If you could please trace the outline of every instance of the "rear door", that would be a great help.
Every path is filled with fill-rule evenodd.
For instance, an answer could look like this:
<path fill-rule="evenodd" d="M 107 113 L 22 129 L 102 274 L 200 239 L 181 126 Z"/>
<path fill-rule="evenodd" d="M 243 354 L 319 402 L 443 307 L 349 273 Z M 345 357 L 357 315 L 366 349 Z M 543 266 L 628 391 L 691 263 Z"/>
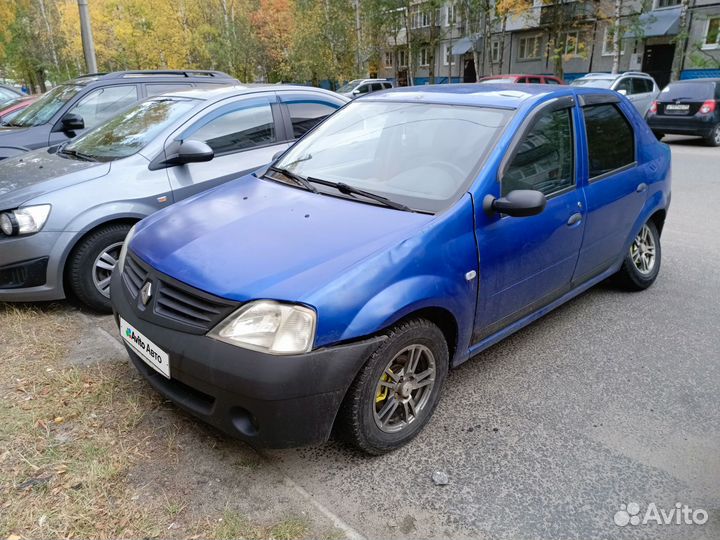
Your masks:
<path fill-rule="evenodd" d="M 632 101 L 643 117 L 647 112 L 655 96 L 654 93 L 654 86 L 653 82 L 646 78 L 638 77 L 633 77 L 631 80 L 632 94 Z"/>
<path fill-rule="evenodd" d="M 481 207 L 476 210 L 477 238 L 480 260 L 480 282 L 474 341 L 479 341 L 556 299 L 568 291 L 582 242 L 584 223 L 583 196 L 576 179 L 576 164 L 580 149 L 575 135 L 579 112 L 571 98 L 561 98 L 540 106 L 519 133 L 501 177 L 499 186 L 493 186 L 492 196 L 506 195 L 513 190 L 528 189 L 541 191 L 547 197 L 547 206 L 539 215 L 521 218 L 495 214 L 488 216 Z"/>
<path fill-rule="evenodd" d="M 183 141 L 191 139 L 203 141 L 214 150 L 215 156 L 210 162 L 189 164 L 166 168 L 173 192 L 174 200 L 177 201 L 253 171 L 272 160 L 273 155 L 289 146 L 275 93 L 264 94 L 223 101 L 211 107 L 185 125 L 166 141 L 165 150 L 166 155 L 172 154 L 174 147 Z"/>
<path fill-rule="evenodd" d="M 638 167 L 636 158 L 637 146 L 635 133 L 624 104 L 615 96 L 584 94 L 579 97 L 582 108 L 583 129 L 587 143 L 587 160 L 583 168 L 585 202 L 587 215 L 583 242 L 573 282 L 582 282 L 603 272 L 619 259 L 631 230 L 645 203 L 647 196 L 647 186 Z"/>

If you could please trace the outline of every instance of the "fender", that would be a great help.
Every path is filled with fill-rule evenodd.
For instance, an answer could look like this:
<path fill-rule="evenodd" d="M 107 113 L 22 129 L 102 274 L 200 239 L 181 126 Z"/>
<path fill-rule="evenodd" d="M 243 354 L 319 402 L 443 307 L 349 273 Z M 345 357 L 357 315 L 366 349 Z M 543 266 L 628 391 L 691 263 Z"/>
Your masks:
<path fill-rule="evenodd" d="M 458 332 L 456 354 L 464 352 L 468 349 L 474 315 L 475 299 L 477 294 L 476 281 L 454 281 L 446 277 L 434 275 L 418 275 L 397 282 L 379 292 L 365 303 L 347 327 L 341 337 L 341 341 L 347 341 L 374 334 L 391 326 L 409 315 L 420 310 L 430 308 L 439 308 L 449 313 L 454 319 Z"/>

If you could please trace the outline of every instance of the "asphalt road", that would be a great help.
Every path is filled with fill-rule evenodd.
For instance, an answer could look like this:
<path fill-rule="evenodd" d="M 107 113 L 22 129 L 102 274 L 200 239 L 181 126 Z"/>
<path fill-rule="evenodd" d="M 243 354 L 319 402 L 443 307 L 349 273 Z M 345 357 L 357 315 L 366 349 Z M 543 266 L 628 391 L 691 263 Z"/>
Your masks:
<path fill-rule="evenodd" d="M 269 460 L 358 533 L 369 538 L 413 538 L 463 537 L 509 539 L 540 538 L 720 538 L 720 197 L 720 148 L 707 148 L 692 140 L 673 138 L 673 200 L 662 240 L 662 268 L 656 285 L 643 293 L 626 293 L 603 283 L 452 372 L 445 386 L 443 399 L 430 425 L 410 446 L 377 459 L 361 456 L 335 443 L 320 448 L 264 453 Z M 629 503 L 639 503 L 641 519 L 651 503 L 668 514 L 677 503 L 708 512 L 706 524 L 646 524 L 617 526 L 613 516 Z M 446 472 L 450 484 L 438 487 L 430 478 L 434 471 Z"/>

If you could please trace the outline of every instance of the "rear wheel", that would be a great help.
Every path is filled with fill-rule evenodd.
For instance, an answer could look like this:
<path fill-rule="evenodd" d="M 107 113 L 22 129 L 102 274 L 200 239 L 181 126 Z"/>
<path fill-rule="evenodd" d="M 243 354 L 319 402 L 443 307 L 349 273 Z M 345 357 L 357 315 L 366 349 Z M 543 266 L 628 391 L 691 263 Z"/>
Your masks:
<path fill-rule="evenodd" d="M 704 137 L 704 140 L 707 145 L 715 147 L 720 146 L 720 122 L 714 126 L 714 127 L 710 134 L 706 137 Z"/>
<path fill-rule="evenodd" d="M 622 284 L 632 290 L 644 290 L 653 284 L 659 272 L 661 260 L 660 236 L 656 226 L 652 221 L 648 221 L 643 226 L 633 241 L 617 276 Z"/>
<path fill-rule="evenodd" d="M 339 435 L 349 443 L 368 453 L 378 455 L 397 449 L 413 439 L 430 419 L 439 400 L 440 392 L 448 371 L 449 357 L 447 345 L 444 336 L 437 326 L 424 319 L 415 319 L 397 326 L 388 332 L 388 337 L 362 368 L 349 390 L 337 418 L 336 424 Z"/>
<path fill-rule="evenodd" d="M 69 259 L 67 269 L 67 278 L 70 289 L 81 302 L 92 309 L 100 312 L 111 313 L 110 294 L 110 278 L 126 236 L 131 227 L 131 224 L 113 224 L 98 229 L 92 232 L 78 244 Z"/>

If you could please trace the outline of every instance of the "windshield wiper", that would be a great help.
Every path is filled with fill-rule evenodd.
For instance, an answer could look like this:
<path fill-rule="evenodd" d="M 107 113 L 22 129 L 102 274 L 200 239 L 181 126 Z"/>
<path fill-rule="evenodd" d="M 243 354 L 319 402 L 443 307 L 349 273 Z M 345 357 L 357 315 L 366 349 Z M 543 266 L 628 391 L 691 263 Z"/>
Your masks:
<path fill-rule="evenodd" d="M 72 156 L 84 161 L 93 162 L 97 160 L 92 156 L 70 149 L 63 147 L 58 151 L 63 154 Z"/>
<path fill-rule="evenodd" d="M 273 166 L 268 167 L 268 171 L 272 171 L 281 174 L 286 177 L 289 178 L 302 187 L 314 193 L 317 193 L 317 189 L 304 177 L 286 169 Z"/>
<path fill-rule="evenodd" d="M 307 176 L 306 181 L 316 183 L 337 189 L 341 193 L 348 195 L 358 195 L 373 200 L 393 209 L 404 211 L 413 212 L 413 210 L 407 206 L 377 194 L 363 190 L 341 182 L 334 182 Z"/>

